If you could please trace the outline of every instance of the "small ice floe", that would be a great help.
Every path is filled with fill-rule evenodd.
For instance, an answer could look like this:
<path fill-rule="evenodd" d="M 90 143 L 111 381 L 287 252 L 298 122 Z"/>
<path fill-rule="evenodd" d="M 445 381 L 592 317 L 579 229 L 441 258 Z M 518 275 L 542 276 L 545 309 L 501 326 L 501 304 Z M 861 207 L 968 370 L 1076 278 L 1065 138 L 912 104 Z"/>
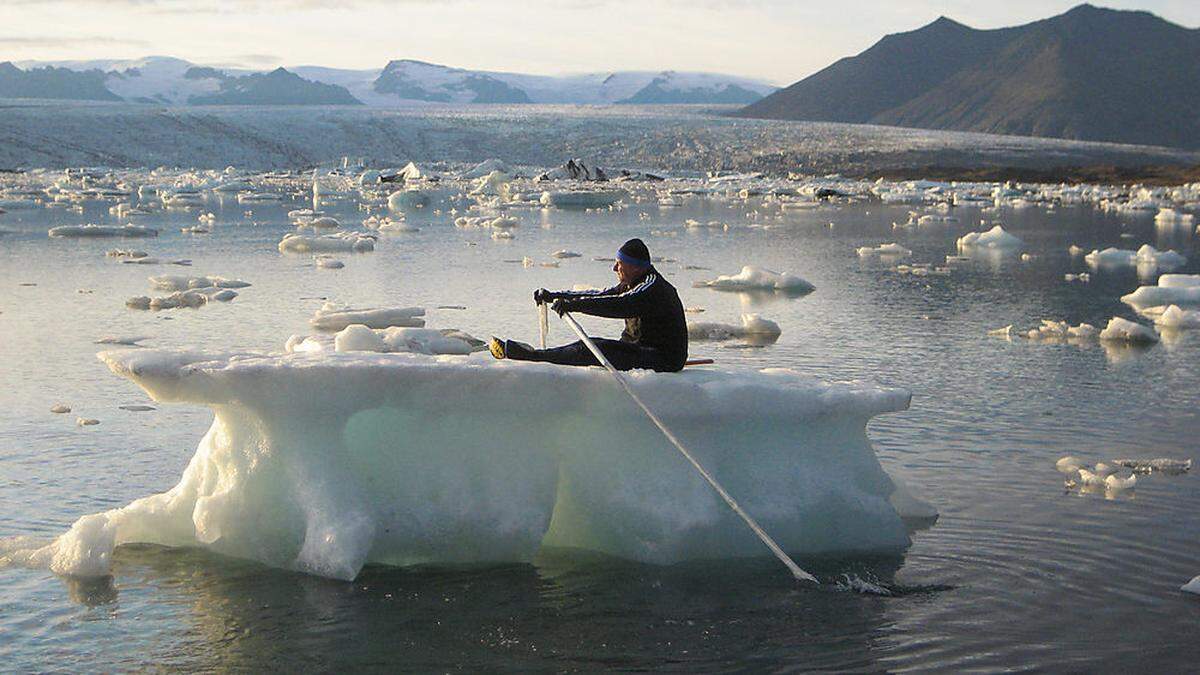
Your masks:
<path fill-rule="evenodd" d="M 232 289 L 250 287 L 251 283 L 238 279 L 229 279 L 217 276 L 194 276 L 172 275 L 161 275 L 148 278 L 154 290 L 163 291 L 176 291 L 195 290 L 209 288 Z"/>
<path fill-rule="evenodd" d="M 1192 459 L 1181 460 L 1169 458 L 1139 459 L 1121 458 L 1113 460 L 1113 464 L 1129 468 L 1136 474 L 1149 474 L 1155 472 L 1160 472 L 1172 475 L 1176 475 L 1188 472 L 1192 465 Z"/>
<path fill-rule="evenodd" d="M 192 226 L 186 226 L 180 228 L 181 233 L 188 234 L 211 234 L 211 229 L 203 225 L 194 225 Z"/>
<path fill-rule="evenodd" d="M 1164 207 L 1160 207 L 1155 217 L 1155 224 L 1160 227 L 1190 227 L 1194 221 L 1194 215 L 1189 213 L 1182 213 L 1171 208 Z"/>
<path fill-rule="evenodd" d="M 155 407 L 147 405 L 141 405 L 136 404 L 132 405 L 121 405 L 117 408 L 132 412 L 144 412 L 157 410 Z"/>
<path fill-rule="evenodd" d="M 511 232 L 507 230 L 495 230 L 491 235 L 492 240 L 510 240 L 515 239 L 515 235 Z"/>
<path fill-rule="evenodd" d="M 322 215 L 318 216 L 303 215 L 293 219 L 298 229 L 329 230 L 337 229 L 341 227 L 340 221 L 334 217 Z"/>
<path fill-rule="evenodd" d="M 1029 262 L 1037 259 L 1038 256 L 1028 253 L 1022 253 L 1019 259 L 1025 262 Z"/>
<path fill-rule="evenodd" d="M 387 201 L 389 209 L 393 211 L 404 211 L 425 208 L 431 203 L 431 196 L 426 192 L 418 188 L 413 187 L 391 193 Z"/>
<path fill-rule="evenodd" d="M 1179 588 L 1184 592 L 1200 595 L 1200 574 Z"/>
<path fill-rule="evenodd" d="M 1172 329 L 1177 330 L 1200 329 L 1200 310 L 1185 310 L 1176 305 L 1170 305 L 1159 315 L 1154 319 L 1156 326 L 1162 329 Z"/>
<path fill-rule="evenodd" d="M 177 292 L 161 297 L 138 296 L 128 299 L 125 304 L 128 308 L 140 310 L 162 310 L 182 308 L 199 308 L 209 303 L 210 295 L 200 290 L 190 290 Z"/>
<path fill-rule="evenodd" d="M 1148 326 L 1119 317 L 1113 317 L 1104 330 L 1099 333 L 1100 340 L 1146 344 L 1159 342 L 1159 337 L 1155 331 Z"/>
<path fill-rule="evenodd" d="M 777 323 L 761 317 L 757 314 L 742 314 L 740 326 L 711 322 L 696 322 L 687 324 L 688 338 L 694 340 L 710 340 L 719 341 L 743 338 L 762 343 L 774 342 L 781 336 L 781 329 Z"/>
<path fill-rule="evenodd" d="M 512 175 L 506 171 L 498 170 L 494 170 L 478 178 L 469 193 L 474 196 L 491 195 L 502 195 L 506 194 L 509 188 L 509 184 L 513 179 Z"/>
<path fill-rule="evenodd" d="M 59 403 L 51 407 L 50 410 L 51 413 L 60 414 L 70 413 L 72 409 L 66 404 Z"/>
<path fill-rule="evenodd" d="M 712 280 L 693 282 L 693 288 L 709 288 L 721 291 L 772 291 L 790 294 L 805 294 L 815 290 L 815 286 L 800 277 L 787 273 L 778 273 L 754 266 L 746 265 L 737 275 L 721 275 Z"/>
<path fill-rule="evenodd" d="M 997 225 L 985 232 L 970 232 L 957 240 L 957 245 L 960 250 L 975 249 L 1013 250 L 1023 247 L 1023 240 L 1005 231 L 1001 225 Z"/>
<path fill-rule="evenodd" d="M 1077 470 L 1080 478 L 1080 484 L 1089 487 L 1105 487 L 1106 476 L 1100 475 L 1086 468 L 1081 467 Z"/>
<path fill-rule="evenodd" d="M 278 244 L 278 250 L 282 253 L 299 253 L 303 254 L 327 252 L 342 252 L 363 253 L 373 251 L 375 246 L 375 236 L 354 232 L 340 232 L 322 235 L 302 235 L 295 233 L 287 233 Z"/>
<path fill-rule="evenodd" d="M 988 336 L 1009 338 L 1012 334 L 1013 325 L 1009 324 L 1001 328 L 993 329 L 987 332 Z"/>
<path fill-rule="evenodd" d="M 551 257 L 558 259 L 564 259 L 575 258 L 582 257 L 579 253 L 567 250 L 559 250 L 552 253 Z"/>
<path fill-rule="evenodd" d="M 564 209 L 606 208 L 614 205 L 629 196 L 624 190 L 569 190 L 567 191 L 547 191 L 542 193 L 539 201 L 543 206 Z"/>
<path fill-rule="evenodd" d="M 91 224 L 73 225 L 55 227 L 48 230 L 48 236 L 52 238 L 90 238 L 113 237 L 139 238 L 154 237 L 158 236 L 158 231 L 154 229 L 130 224 L 122 226 L 111 226 Z"/>
<path fill-rule="evenodd" d="M 483 226 L 503 230 L 511 229 L 519 226 L 520 222 L 516 217 L 502 215 L 490 220 L 485 220 L 480 224 Z"/>
<path fill-rule="evenodd" d="M 1134 292 L 1121 297 L 1121 301 L 1133 307 L 1140 312 L 1153 307 L 1165 307 L 1170 305 L 1187 306 L 1200 306 L 1200 275 L 1166 274 L 1159 277 L 1157 286 L 1141 286 Z"/>
<path fill-rule="evenodd" d="M 257 192 L 244 192 L 238 194 L 237 201 L 241 204 L 267 204 L 279 202 L 283 200 L 283 196 L 277 193 Z M 172 200 L 173 206 L 176 200 Z"/>
<path fill-rule="evenodd" d="M 285 352 L 290 353 L 349 352 L 368 352 L 387 353 L 404 352 L 435 355 L 465 355 L 485 348 L 484 342 L 457 330 L 441 330 L 411 327 L 391 327 L 384 329 L 374 330 L 362 324 L 351 324 L 333 335 L 304 336 L 291 336 L 285 346 Z"/>
<path fill-rule="evenodd" d="M 1068 282 L 1077 282 L 1086 283 L 1090 282 L 1090 274 L 1085 272 L 1076 274 L 1072 273 L 1068 273 L 1064 274 L 1064 280 Z"/>
<path fill-rule="evenodd" d="M 1132 266 L 1149 266 L 1158 269 L 1174 269 L 1186 263 L 1186 257 L 1172 250 L 1160 251 L 1146 243 L 1136 251 L 1110 247 L 1101 251 L 1095 250 L 1085 256 L 1085 261 L 1094 268 L 1104 268 Z"/>
<path fill-rule="evenodd" d="M 397 219 L 384 217 L 378 224 L 377 230 L 381 233 L 387 234 L 410 233 L 420 231 L 420 228 L 412 225 L 402 218 Z"/>
<path fill-rule="evenodd" d="M 1073 257 L 1077 257 L 1085 255 L 1086 250 L 1076 245 L 1071 245 L 1068 249 L 1068 254 Z"/>
<path fill-rule="evenodd" d="M 319 255 L 314 257 L 314 263 L 316 268 L 323 269 L 341 269 L 345 266 L 343 262 L 327 255 Z"/>
<path fill-rule="evenodd" d="M 100 421 L 96 419 L 80 417 L 77 417 L 76 422 L 77 426 L 83 427 L 84 426 L 92 426 L 100 424 Z"/>
<path fill-rule="evenodd" d="M 131 249 L 112 249 L 106 252 L 106 257 L 136 259 L 143 259 L 148 257 L 148 253 L 144 251 Z"/>
<path fill-rule="evenodd" d="M 1072 476 L 1078 473 L 1079 469 L 1086 464 L 1078 457 L 1068 455 L 1061 458 L 1056 462 L 1056 470 L 1063 474 Z"/>
<path fill-rule="evenodd" d="M 150 338 L 144 336 L 106 336 L 94 341 L 94 344 L 129 346 L 142 346 L 137 343 Z"/>
<path fill-rule="evenodd" d="M 393 327 L 424 327 L 425 309 L 418 307 L 403 307 L 360 309 L 347 308 L 327 301 L 310 319 L 309 324 L 315 329 L 326 332 L 340 331 L 352 324 L 361 324 L 374 329 Z"/>
<path fill-rule="evenodd" d="M 864 246 L 856 249 L 858 257 L 870 257 L 874 256 L 887 257 L 909 257 L 913 252 L 897 243 L 884 243 L 876 247 Z"/>
<path fill-rule="evenodd" d="M 1137 476 L 1132 474 L 1126 478 L 1122 478 L 1114 474 L 1105 477 L 1104 482 L 1105 489 L 1115 491 L 1132 489 L 1137 485 Z"/>

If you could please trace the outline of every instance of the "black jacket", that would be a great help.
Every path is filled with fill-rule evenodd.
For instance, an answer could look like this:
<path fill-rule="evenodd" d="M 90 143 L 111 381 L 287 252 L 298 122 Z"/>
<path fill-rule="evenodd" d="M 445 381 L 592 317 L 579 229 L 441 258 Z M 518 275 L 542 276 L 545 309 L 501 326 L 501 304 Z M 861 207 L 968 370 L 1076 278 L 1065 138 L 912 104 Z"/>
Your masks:
<path fill-rule="evenodd" d="M 629 286 L 621 284 L 599 291 L 564 291 L 553 294 L 564 301 L 566 311 L 610 318 L 624 318 L 626 324 L 620 340 L 657 350 L 666 370 L 681 370 L 687 358 L 688 340 L 687 327 L 682 304 L 675 289 L 652 265 L 644 276 Z"/>

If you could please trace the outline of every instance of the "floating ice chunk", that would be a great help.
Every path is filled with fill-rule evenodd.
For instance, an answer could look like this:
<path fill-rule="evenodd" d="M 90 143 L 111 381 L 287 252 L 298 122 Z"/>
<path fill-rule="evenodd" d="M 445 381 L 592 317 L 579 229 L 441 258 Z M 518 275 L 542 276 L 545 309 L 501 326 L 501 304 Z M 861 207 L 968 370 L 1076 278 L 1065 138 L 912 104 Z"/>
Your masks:
<path fill-rule="evenodd" d="M 505 230 L 495 230 L 491 235 L 492 240 L 511 240 L 515 238 L 515 236 L 512 232 Z"/>
<path fill-rule="evenodd" d="M 1081 467 L 1085 467 L 1085 463 L 1077 457 L 1068 455 L 1061 458 L 1056 462 L 1056 470 L 1067 475 L 1075 475 Z"/>
<path fill-rule="evenodd" d="M 1064 274 L 1064 280 L 1069 282 L 1074 281 L 1085 283 L 1090 282 L 1090 274 L 1085 272 L 1077 274 L 1070 273 Z"/>
<path fill-rule="evenodd" d="M 687 327 L 689 338 L 695 340 L 727 340 L 737 338 L 750 338 L 773 342 L 782 334 L 778 323 L 762 318 L 757 314 L 743 314 L 741 318 L 742 324 L 738 326 L 712 322 L 700 322 L 688 323 Z"/>
<path fill-rule="evenodd" d="M 101 422 L 96 419 L 80 417 L 77 417 L 76 424 L 81 427 L 86 426 L 90 426 L 97 425 Z"/>
<path fill-rule="evenodd" d="M 1093 473 L 1101 477 L 1107 477 L 1116 473 L 1117 469 L 1116 467 L 1103 462 L 1099 462 L 1092 469 Z"/>
<path fill-rule="evenodd" d="M 341 261 L 330 257 L 322 256 L 317 256 L 315 259 L 315 267 L 323 269 L 342 269 L 346 265 Z"/>
<path fill-rule="evenodd" d="M 1009 324 L 1001 328 L 989 330 L 986 335 L 1000 337 L 1011 337 L 1013 325 Z"/>
<path fill-rule="evenodd" d="M 397 219 L 389 218 L 385 218 L 378 222 L 378 231 L 385 234 L 408 233 L 420 231 L 420 228 L 412 225 L 402 218 Z"/>
<path fill-rule="evenodd" d="M 1155 319 L 1155 324 L 1161 328 L 1174 329 L 1180 330 L 1185 329 L 1200 329 L 1200 310 L 1184 310 L 1176 305 L 1170 305 L 1164 312 Z"/>
<path fill-rule="evenodd" d="M 1192 580 L 1180 587 L 1181 591 L 1200 595 L 1200 575 L 1198 575 L 1192 579 Z"/>
<path fill-rule="evenodd" d="M 197 403 L 214 408 L 214 423 L 174 489 L 104 513 L 82 518 L 53 544 L 25 553 L 62 574 L 107 575 L 114 546 L 133 542 L 203 547 L 221 554 L 331 577 L 353 579 L 365 563 L 403 564 L 529 561 L 542 546 L 583 548 L 650 563 L 761 555 L 761 546 L 716 496 L 681 466 L 636 410 L 615 394 L 605 372 L 467 357 L 364 353 L 220 354 L 152 351 L 102 353 L 111 370 L 138 382 L 156 401 Z M 901 552 L 910 544 L 904 524 L 889 501 L 895 484 L 879 466 L 864 431 L 871 416 L 908 407 L 908 391 L 818 382 L 787 370 L 735 373 L 706 369 L 674 374 L 630 373 L 631 384 L 671 428 L 688 430 L 690 448 L 705 465 L 719 466 L 722 483 L 785 550 L 797 555 Z M 611 444 L 612 428 L 637 429 L 629 443 Z M 450 399 L 472 403 L 445 414 Z M 573 439 L 565 445 L 545 441 L 563 434 Z"/>
<path fill-rule="evenodd" d="M 1173 305 L 1186 306 L 1195 306 L 1200 305 L 1200 275 L 1167 274 L 1159 277 L 1158 286 L 1141 286 L 1134 292 L 1121 297 L 1122 302 L 1131 305 L 1136 309 L 1141 310 L 1152 307 Z"/>
<path fill-rule="evenodd" d="M 1083 255 L 1087 252 L 1082 248 L 1076 245 L 1071 245 L 1068 249 L 1068 253 L 1073 257 L 1078 257 Z"/>
<path fill-rule="evenodd" d="M 558 259 L 564 259 L 575 258 L 582 257 L 579 253 L 567 250 L 559 250 L 552 253 L 551 257 Z"/>
<path fill-rule="evenodd" d="M 142 259 L 148 257 L 148 253 L 140 250 L 124 249 L 113 249 L 106 252 L 106 257 L 137 259 Z"/>
<path fill-rule="evenodd" d="M 138 405 L 121 405 L 117 408 L 124 410 L 132 412 L 145 412 L 158 410 L 152 406 L 144 405 Z"/>
<path fill-rule="evenodd" d="M 1061 340 L 1067 338 L 1094 338 L 1098 331 L 1094 326 L 1083 322 L 1077 326 L 1072 327 L 1068 322 L 1043 319 L 1040 326 L 1029 330 L 1024 336 L 1032 340 Z"/>
<path fill-rule="evenodd" d="M 181 308 L 198 308 L 205 305 L 209 302 L 210 296 L 199 290 L 188 290 L 161 297 L 154 297 L 140 296 L 126 300 L 126 306 L 133 309 L 148 310 L 161 310 Z"/>
<path fill-rule="evenodd" d="M 801 294 L 815 290 L 814 286 L 802 278 L 786 273 L 778 273 L 758 267 L 747 265 L 736 275 L 721 275 L 712 280 L 695 282 L 692 287 L 701 287 L 724 291 L 742 291 L 767 290 Z"/>
<path fill-rule="evenodd" d="M 232 289 L 250 287 L 251 283 L 236 279 L 228 279 L 217 276 L 194 276 L 172 275 L 161 275 L 148 278 L 154 290 L 165 291 L 180 291 L 210 288 Z"/>
<path fill-rule="evenodd" d="M 423 208 L 427 206 L 431 203 L 431 196 L 426 192 L 418 188 L 409 188 L 404 190 L 394 192 L 388 196 L 388 208 L 394 211 L 404 211 L 414 209 Z"/>
<path fill-rule="evenodd" d="M 238 296 L 238 293 L 229 289 L 222 289 L 211 295 L 209 299 L 224 302 L 229 302 Z"/>
<path fill-rule="evenodd" d="M 912 251 L 896 243 L 885 243 L 875 247 L 866 246 L 856 249 L 857 254 L 861 257 L 880 256 L 903 257 L 907 257 L 911 255 Z"/>
<path fill-rule="evenodd" d="M 1021 239 L 1005 231 L 1000 224 L 985 232 L 970 232 L 957 240 L 957 245 L 959 249 L 981 248 L 1007 250 L 1019 249 L 1024 244 Z"/>
<path fill-rule="evenodd" d="M 388 346 L 376 332 L 361 324 L 351 324 L 335 335 L 335 350 L 339 352 L 356 351 L 383 352 L 388 351 Z"/>
<path fill-rule="evenodd" d="M 343 252 L 366 253 L 374 250 L 375 240 L 373 236 L 352 232 L 341 232 L 317 236 L 302 235 L 294 233 L 287 233 L 279 243 L 278 248 L 281 253 L 296 253 Z"/>
<path fill-rule="evenodd" d="M 1078 471 L 1082 484 L 1089 487 L 1104 487 L 1106 478 L 1105 476 L 1100 476 L 1085 468 L 1079 467 Z"/>
<path fill-rule="evenodd" d="M 68 406 L 60 403 L 61 404 L 57 404 L 50 408 L 50 413 L 61 414 L 70 413 L 72 409 Z"/>
<path fill-rule="evenodd" d="M 1116 475 L 1108 475 L 1104 480 L 1105 487 L 1110 490 L 1125 490 L 1135 488 L 1137 481 L 1137 475 L 1131 475 L 1126 478 L 1121 478 Z"/>
<path fill-rule="evenodd" d="M 158 230 L 130 224 L 122 226 L 109 226 L 93 224 L 72 226 L 58 226 L 48 230 L 48 236 L 52 238 L 85 238 L 118 237 L 137 238 L 154 237 L 158 236 Z"/>
<path fill-rule="evenodd" d="M 238 194 L 237 199 L 240 204 L 268 204 L 283 201 L 283 196 L 275 193 L 257 192 L 246 192 Z"/>
<path fill-rule="evenodd" d="M 472 195 L 505 195 L 508 188 L 508 184 L 512 181 L 512 176 L 508 173 L 500 170 L 496 170 L 478 179 L 476 183 L 469 193 Z"/>
<path fill-rule="evenodd" d="M 1136 473 L 1142 473 L 1146 474 L 1158 471 L 1169 474 L 1180 474 L 1189 471 L 1192 465 L 1192 459 L 1181 460 L 1169 458 L 1139 459 L 1122 458 L 1113 460 L 1114 464 L 1132 469 Z"/>
<path fill-rule="evenodd" d="M 1113 317 L 1109 322 L 1106 328 L 1099 334 L 1099 339 L 1107 341 L 1121 341 L 1135 343 L 1154 343 L 1160 341 L 1156 332 L 1152 329 L 1142 324 L 1118 317 Z"/>
<path fill-rule="evenodd" d="M 353 324 L 361 324 L 369 328 L 385 328 L 394 326 L 407 327 L 421 327 L 425 325 L 424 319 L 425 309 L 418 307 L 403 307 L 364 309 L 353 309 L 341 307 L 332 303 L 326 303 L 311 316 L 309 323 L 316 329 L 329 332 L 339 331 Z"/>
<path fill-rule="evenodd" d="M 340 228 L 341 224 L 336 218 L 329 216 L 319 216 L 307 221 L 306 226 L 315 229 L 333 229 Z"/>
<path fill-rule="evenodd" d="M 1081 338 L 1093 338 L 1097 337 L 1100 331 L 1095 327 L 1090 324 L 1082 323 L 1068 329 L 1068 337 Z"/>
<path fill-rule="evenodd" d="M 629 194 L 622 190 L 573 190 L 567 191 L 542 192 L 540 203 L 544 206 L 567 209 L 600 208 L 609 207 L 626 198 Z"/>

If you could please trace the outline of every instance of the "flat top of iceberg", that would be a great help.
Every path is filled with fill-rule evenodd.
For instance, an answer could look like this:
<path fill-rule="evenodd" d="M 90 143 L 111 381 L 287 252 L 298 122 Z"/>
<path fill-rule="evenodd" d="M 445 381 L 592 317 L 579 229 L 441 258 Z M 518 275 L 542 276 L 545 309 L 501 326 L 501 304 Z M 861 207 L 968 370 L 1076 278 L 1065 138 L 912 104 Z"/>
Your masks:
<path fill-rule="evenodd" d="M 142 386 L 155 400 L 219 405 L 235 400 L 242 390 L 266 391 L 286 381 L 285 399 L 289 393 L 309 397 L 313 405 L 364 408 L 372 401 L 387 401 L 393 388 L 404 388 L 416 382 L 440 382 L 448 396 L 427 402 L 430 407 L 444 407 L 447 400 L 462 401 L 458 392 L 512 389 L 515 385 L 535 395 L 513 404 L 527 414 L 543 414 L 575 407 L 585 400 L 576 394 L 591 393 L 598 387 L 620 393 L 607 372 L 599 368 L 569 368 L 537 363 L 494 361 L 487 354 L 430 356 L 408 353 L 336 352 L 277 354 L 138 349 L 106 351 L 96 355 L 114 372 Z M 854 382 L 825 382 L 788 369 L 774 368 L 751 372 L 731 372 L 712 369 L 695 369 L 673 374 L 633 371 L 626 375 L 642 397 L 664 417 L 676 418 L 752 416 L 756 419 L 836 414 L 865 417 L 907 409 L 912 395 L 907 390 Z M 337 388 L 327 386 L 336 378 Z"/>

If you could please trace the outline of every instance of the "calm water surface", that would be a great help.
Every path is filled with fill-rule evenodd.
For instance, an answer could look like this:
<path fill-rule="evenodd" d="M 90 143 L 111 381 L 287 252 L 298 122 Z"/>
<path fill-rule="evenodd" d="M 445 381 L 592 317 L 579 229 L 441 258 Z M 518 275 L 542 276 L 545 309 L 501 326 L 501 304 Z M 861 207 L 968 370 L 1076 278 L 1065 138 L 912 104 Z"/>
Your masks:
<path fill-rule="evenodd" d="M 733 370 L 782 365 L 828 379 L 864 379 L 911 389 L 912 410 L 875 419 L 869 429 L 882 463 L 940 509 L 937 524 L 913 533 L 914 544 L 902 558 L 806 559 L 798 562 L 831 583 L 847 574 L 890 586 L 893 597 L 796 586 L 773 558 L 655 567 L 567 551 L 546 551 L 534 564 L 461 568 L 368 568 L 353 584 L 309 577 L 195 551 L 131 545 L 118 550 L 113 578 L 95 582 L 59 578 L 44 570 L 0 566 L 0 663 L 16 671 L 188 669 L 621 670 L 1192 669 L 1200 652 L 1200 602 L 1177 589 L 1200 571 L 1200 496 L 1191 475 L 1143 477 L 1134 492 L 1114 498 L 1065 490 L 1053 460 L 1070 453 L 1092 462 L 1121 456 L 1194 458 L 1200 430 L 1200 331 L 1145 349 L 1006 341 L 985 335 L 999 326 L 1034 327 L 1042 317 L 1104 325 L 1111 316 L 1134 316 L 1117 298 L 1140 285 L 1134 270 L 1094 274 L 1089 284 L 1066 283 L 1062 274 L 1087 269 L 1065 253 L 1068 245 L 1175 248 L 1190 258 L 1184 272 L 1197 273 L 1200 253 L 1189 230 L 1158 230 L 1150 217 L 1105 215 L 1090 208 L 955 211 L 961 222 L 893 233 L 908 209 L 870 205 L 830 206 L 764 221 L 747 218 L 748 206 L 694 197 L 675 210 L 639 205 L 617 212 L 520 211 L 515 241 L 493 242 L 486 231 L 455 229 L 448 214 L 419 213 L 408 218 L 421 232 L 383 237 L 374 253 L 342 256 L 347 268 L 329 272 L 275 251 L 293 204 L 252 207 L 212 199 L 208 208 L 219 216 L 211 235 L 181 234 L 196 212 L 174 212 L 138 221 L 163 230 L 149 240 L 51 240 L 44 233 L 51 225 L 112 221 L 105 203 L 88 203 L 86 215 L 39 208 L 0 217 L 0 537 L 53 538 L 79 517 L 173 487 L 212 417 L 207 409 L 170 406 L 134 413 L 117 406 L 153 403 L 94 359 L 104 335 L 142 335 L 146 346 L 278 350 L 326 298 L 358 305 L 424 305 L 430 325 L 535 340 L 537 329 L 531 290 L 611 282 L 606 257 L 628 236 L 644 236 L 654 254 L 678 260 L 659 266 L 703 320 L 737 323 L 740 312 L 758 312 L 783 326 L 779 343 L 755 350 L 693 342 L 692 352 Z M 1003 222 L 1037 258 L 984 257 L 937 278 L 899 275 L 885 262 L 858 259 L 855 247 L 897 240 L 914 251 L 912 262 L 940 262 L 981 218 Z M 153 274 L 217 274 L 253 282 L 231 304 L 155 313 L 125 309 L 126 297 L 151 294 L 144 277 Z M 693 281 L 737 272 L 744 263 L 799 274 L 818 288 L 800 299 L 751 297 L 690 288 Z M 193 268 L 123 265 L 103 255 L 114 246 L 144 248 L 159 258 L 191 258 Z M 584 254 L 553 269 L 510 263 L 527 255 L 541 262 L 563 247 Z M 687 219 L 728 221 L 731 230 L 686 230 Z M 352 203 L 328 210 L 351 224 L 364 217 Z M 617 334 L 617 323 L 589 319 L 592 334 Z M 68 416 L 47 412 L 58 401 L 73 406 Z M 75 416 L 98 418 L 99 426 L 76 427 Z M 552 340 L 567 340 L 566 328 L 552 324 Z"/>

